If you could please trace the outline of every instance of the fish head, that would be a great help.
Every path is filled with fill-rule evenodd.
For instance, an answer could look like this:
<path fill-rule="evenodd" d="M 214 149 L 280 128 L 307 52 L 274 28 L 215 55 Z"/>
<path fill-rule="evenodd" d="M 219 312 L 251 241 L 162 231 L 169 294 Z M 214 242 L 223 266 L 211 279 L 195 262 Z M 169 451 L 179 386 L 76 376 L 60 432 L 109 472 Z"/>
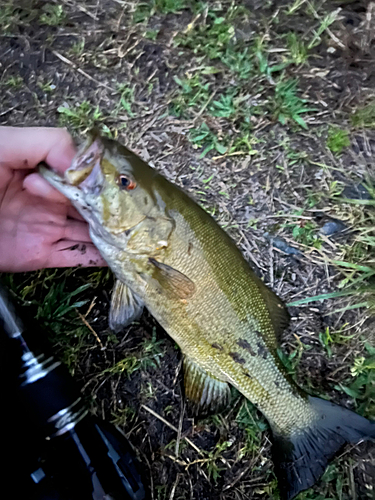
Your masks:
<path fill-rule="evenodd" d="M 39 170 L 41 175 L 68 198 L 89 224 L 94 243 L 100 248 L 106 243 L 123 250 L 131 239 L 134 251 L 144 248 L 152 250 L 160 245 L 160 241 L 165 242 L 172 228 L 172 222 L 166 213 L 166 205 L 160 193 L 161 184 L 166 180 L 133 153 L 116 141 L 101 137 L 96 133 L 92 133 L 86 143 L 80 148 L 71 165 L 63 177 L 42 166 Z"/>

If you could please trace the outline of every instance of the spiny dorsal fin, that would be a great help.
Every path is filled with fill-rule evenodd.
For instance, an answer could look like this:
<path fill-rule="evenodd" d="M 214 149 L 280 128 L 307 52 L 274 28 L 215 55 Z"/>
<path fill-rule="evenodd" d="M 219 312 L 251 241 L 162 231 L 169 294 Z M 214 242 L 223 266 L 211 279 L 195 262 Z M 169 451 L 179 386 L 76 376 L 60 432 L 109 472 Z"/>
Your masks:
<path fill-rule="evenodd" d="M 187 299 L 191 297 L 195 292 L 196 288 L 194 283 L 187 276 L 175 269 L 165 264 L 159 262 L 153 258 L 149 258 L 149 262 L 154 266 L 153 278 L 155 278 L 163 288 L 164 292 L 172 296 L 172 298 Z"/>
<path fill-rule="evenodd" d="M 125 284 L 118 280 L 117 280 L 112 293 L 109 317 L 109 325 L 112 330 L 117 333 L 125 327 L 140 317 L 142 313 L 144 304 L 142 300 Z"/>
<path fill-rule="evenodd" d="M 200 367 L 193 361 L 185 355 L 184 360 L 184 377 L 185 395 L 193 405 L 195 414 L 217 413 L 223 409 L 229 404 L 231 396 L 230 387 L 228 383 L 220 380 Z"/>

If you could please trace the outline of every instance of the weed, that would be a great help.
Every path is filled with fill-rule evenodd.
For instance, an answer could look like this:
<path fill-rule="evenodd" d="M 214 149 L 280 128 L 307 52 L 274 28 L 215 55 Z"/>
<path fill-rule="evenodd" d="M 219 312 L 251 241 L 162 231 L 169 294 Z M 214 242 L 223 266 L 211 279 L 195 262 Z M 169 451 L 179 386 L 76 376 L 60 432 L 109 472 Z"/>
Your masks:
<path fill-rule="evenodd" d="M 191 108 L 192 110 L 202 108 L 207 102 L 209 98 L 209 94 L 210 82 L 204 82 L 201 75 L 197 73 L 193 77 L 181 79 L 175 75 L 174 79 L 181 89 L 181 91 L 171 102 L 170 110 L 174 115 L 179 116 L 185 115 Z"/>
<path fill-rule="evenodd" d="M 20 76 L 12 76 L 0 84 L 3 86 L 7 86 L 13 88 L 14 90 L 17 89 L 21 88 L 23 86 L 24 82 L 23 78 Z"/>
<path fill-rule="evenodd" d="M 352 375 L 356 379 L 348 379 L 345 383 L 335 386 L 336 389 L 344 392 L 356 401 L 358 413 L 367 416 L 373 415 L 375 410 L 375 348 L 365 342 L 364 346 L 369 356 L 365 358 L 364 356 L 357 357 L 354 361 L 351 371 Z"/>
<path fill-rule="evenodd" d="M 2 5 L 0 7 L 0 26 L 2 34 L 12 33 L 15 29 L 26 24 L 26 25 L 33 21 L 38 15 L 38 10 L 26 6 L 26 5 L 22 7 L 15 4 L 17 3 L 11 0 L 7 2 L 2 2 Z"/>
<path fill-rule="evenodd" d="M 228 118 L 236 114 L 238 110 L 234 99 L 235 92 L 231 91 L 221 95 L 218 100 L 214 100 L 209 107 L 209 111 L 212 116 Z"/>
<path fill-rule="evenodd" d="M 209 452 L 206 452 L 207 458 L 202 460 L 206 467 L 207 473 L 209 478 L 212 478 L 215 483 L 217 483 L 217 481 L 220 477 L 221 473 L 225 468 L 219 466 L 217 463 L 218 460 L 221 460 L 221 456 L 222 452 L 229 448 L 231 446 L 231 442 L 225 441 L 220 443 L 220 442 L 216 444 L 215 449 Z"/>
<path fill-rule="evenodd" d="M 289 64 L 289 62 L 277 63 L 273 64 L 269 62 L 269 57 L 268 53 L 266 49 L 266 45 L 263 37 L 255 39 L 255 46 L 254 53 L 258 68 L 259 73 L 266 76 L 269 81 L 272 81 L 272 74 L 281 71 L 286 68 Z"/>
<path fill-rule="evenodd" d="M 38 82 L 38 85 L 41 90 L 45 93 L 49 93 L 54 91 L 56 88 L 56 86 L 51 79 L 47 82 Z"/>
<path fill-rule="evenodd" d="M 134 117 L 135 116 L 131 109 L 133 102 L 134 104 L 134 99 L 135 89 L 127 84 L 120 84 L 117 89 L 120 94 L 120 99 L 116 109 L 116 113 L 117 112 L 121 109 L 125 110 L 130 117 Z"/>
<path fill-rule="evenodd" d="M 147 30 L 144 35 L 145 37 L 146 38 L 151 40 L 154 41 L 156 40 L 158 35 L 159 31 L 158 29 L 153 29 L 151 30 Z"/>
<path fill-rule="evenodd" d="M 306 3 L 307 0 L 295 0 L 293 4 L 291 5 L 290 6 L 287 11 L 287 15 L 291 15 L 295 14 L 304 3 Z"/>
<path fill-rule="evenodd" d="M 137 352 L 125 357 L 110 367 L 102 371 L 102 374 L 119 374 L 126 375 L 129 379 L 133 373 L 139 370 L 146 370 L 150 368 L 156 368 L 160 367 L 160 359 L 164 356 L 164 352 L 161 347 L 163 341 L 158 341 L 156 338 L 156 330 L 154 327 L 151 339 L 144 340 Z"/>
<path fill-rule="evenodd" d="M 249 66 L 245 61 L 248 55 L 246 51 L 242 51 L 241 44 L 237 43 L 235 36 L 234 20 L 241 16 L 248 16 L 248 10 L 241 6 L 234 6 L 233 3 L 224 15 L 219 15 L 214 10 L 207 10 L 207 21 L 203 24 L 199 24 L 189 31 L 176 37 L 175 44 L 189 48 L 197 55 L 206 55 L 210 60 L 218 59 L 232 68 L 237 68 L 244 78 L 244 72 L 248 72 Z"/>
<path fill-rule="evenodd" d="M 205 148 L 199 157 L 202 158 L 210 151 L 215 150 L 221 155 L 225 154 L 228 148 L 216 135 L 208 126 L 204 121 L 198 129 L 191 129 L 189 136 L 192 143 L 197 147 L 203 147 L 205 144 Z"/>
<path fill-rule="evenodd" d="M 69 313 L 82 306 L 88 302 L 88 299 L 82 300 L 75 300 L 75 297 L 91 287 L 89 283 L 82 285 L 69 293 L 65 291 L 66 282 L 64 280 L 56 282 L 52 282 L 48 292 L 41 302 L 37 303 L 38 307 L 36 319 L 43 319 L 43 321 L 50 323 L 58 321 Z"/>
<path fill-rule="evenodd" d="M 59 106 L 57 110 L 61 116 L 61 120 L 63 125 L 68 125 L 75 130 L 85 132 L 93 127 L 103 120 L 103 116 L 98 105 L 95 109 L 88 101 L 83 101 L 81 104 L 77 105 L 73 108 L 67 105 Z"/>
<path fill-rule="evenodd" d="M 77 57 L 81 56 L 84 50 L 85 46 L 85 39 L 83 38 L 80 40 L 79 40 L 73 44 L 69 50 L 69 53 L 74 56 L 78 56 Z"/>
<path fill-rule="evenodd" d="M 306 245 L 311 247 L 320 248 L 322 243 L 319 237 L 316 233 L 317 229 L 317 226 L 315 222 L 304 219 L 301 219 L 297 224 L 287 223 L 282 226 L 292 230 L 292 235 L 296 242 Z M 295 212 L 296 216 L 302 215 L 303 209 Z"/>
<path fill-rule="evenodd" d="M 277 350 L 279 356 L 281 361 L 285 367 L 289 375 L 291 375 L 294 380 L 296 376 L 296 370 L 299 363 L 301 359 L 304 349 L 306 349 L 310 346 L 308 346 L 299 341 L 297 346 L 289 355 L 280 349 Z"/>
<path fill-rule="evenodd" d="M 349 132 L 341 129 L 337 127 L 331 127 L 328 132 L 327 143 L 326 141 L 327 146 L 333 153 L 340 154 L 346 147 L 350 146 Z"/>
<path fill-rule="evenodd" d="M 335 22 L 341 9 L 337 9 L 337 10 L 329 13 L 321 20 L 318 29 L 314 31 L 314 35 L 307 47 L 309 51 L 314 47 L 319 46 L 322 40 L 321 37 L 324 32 L 329 28 L 329 26 Z M 310 8 L 313 9 L 313 14 L 314 12 L 315 17 L 318 17 L 312 5 L 310 3 Z"/>
<path fill-rule="evenodd" d="M 57 26 L 63 23 L 65 17 L 65 13 L 63 9 L 62 5 L 45 4 L 42 8 L 43 12 L 39 19 L 41 24 L 44 24 L 50 26 Z"/>
<path fill-rule="evenodd" d="M 157 493 L 157 497 L 156 500 L 166 500 L 167 498 L 167 485 L 165 484 L 161 485 L 157 485 L 156 484 L 155 489 Z"/>
<path fill-rule="evenodd" d="M 332 352 L 331 345 L 333 342 L 333 340 L 331 336 L 329 327 L 326 327 L 325 331 L 319 333 L 319 339 L 321 343 L 325 349 L 328 357 L 329 359 L 332 355 Z"/>
<path fill-rule="evenodd" d="M 298 36 L 295 32 L 289 32 L 286 38 L 287 42 L 287 46 L 290 52 L 291 57 L 294 64 L 299 65 L 305 63 L 308 57 L 308 49 L 306 45 Z"/>
<path fill-rule="evenodd" d="M 143 356 L 142 363 L 142 367 L 145 368 L 151 367 L 153 368 L 160 367 L 160 359 L 164 356 L 164 352 L 162 348 L 163 340 L 157 340 L 156 332 L 156 328 L 154 326 L 151 339 L 145 339 L 142 345 Z"/>
<path fill-rule="evenodd" d="M 154 7 L 156 11 L 164 14 L 175 13 L 176 13 L 186 8 L 188 3 L 187 0 L 153 0 Z"/>
<path fill-rule="evenodd" d="M 352 116 L 351 119 L 353 127 L 358 128 L 375 128 L 375 102 L 371 102 L 363 107 L 357 109 Z"/>
<path fill-rule="evenodd" d="M 118 409 L 115 414 L 114 412 L 112 415 L 111 423 L 117 426 L 125 427 L 134 421 L 136 417 L 136 413 L 134 409 L 130 406 L 126 406 L 126 407 L 122 409 Z"/>
<path fill-rule="evenodd" d="M 298 83 L 296 79 L 290 79 L 286 80 L 280 79 L 277 83 L 275 89 L 274 107 L 273 114 L 278 121 L 284 125 L 290 120 L 292 120 L 304 129 L 308 128 L 306 123 L 301 115 L 317 109 L 306 106 L 307 100 L 302 98 L 297 95 L 297 87 Z"/>
<path fill-rule="evenodd" d="M 251 57 L 249 48 L 245 48 L 242 50 L 231 50 L 229 49 L 221 56 L 221 60 L 228 68 L 231 71 L 237 76 L 239 80 L 248 80 L 253 72 L 254 66 Z"/>
<path fill-rule="evenodd" d="M 261 440 L 262 432 L 268 428 L 267 424 L 263 418 L 255 411 L 255 407 L 247 400 L 244 400 L 236 417 L 236 421 L 245 434 L 245 440 L 244 447 L 239 452 L 239 459 L 252 454 L 258 450 Z"/>
<path fill-rule="evenodd" d="M 165 14 L 176 13 L 188 7 L 188 2 L 185 0 L 152 0 L 149 2 L 139 2 L 133 14 L 133 23 L 141 23 L 147 21 L 150 17 L 156 13 Z"/>

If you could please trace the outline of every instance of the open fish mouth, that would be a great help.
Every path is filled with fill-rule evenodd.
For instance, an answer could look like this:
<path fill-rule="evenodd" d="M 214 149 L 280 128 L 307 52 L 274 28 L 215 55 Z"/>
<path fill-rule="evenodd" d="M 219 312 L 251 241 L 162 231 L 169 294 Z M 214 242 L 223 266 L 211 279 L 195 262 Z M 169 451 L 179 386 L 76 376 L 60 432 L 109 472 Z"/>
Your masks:
<path fill-rule="evenodd" d="M 101 171 L 101 163 L 104 153 L 104 146 L 101 140 L 94 134 L 89 139 L 81 148 L 73 160 L 70 168 L 65 173 L 65 178 L 68 183 L 73 186 L 79 186 L 83 191 L 98 195 L 101 191 L 103 183 L 103 177 Z"/>
<path fill-rule="evenodd" d="M 102 190 L 103 184 L 103 176 L 101 170 L 101 163 L 104 153 L 104 146 L 98 137 L 93 135 L 81 147 L 74 158 L 70 167 L 65 173 L 63 177 L 49 169 L 45 164 L 39 164 L 39 173 L 52 185 L 73 202 L 81 203 L 86 205 L 83 194 L 90 194 L 99 195 Z"/>
<path fill-rule="evenodd" d="M 41 163 L 38 167 L 39 174 L 45 179 L 56 189 L 69 199 L 75 205 L 86 206 L 86 202 L 82 190 L 75 186 L 68 183 L 65 178 L 61 176 L 57 173 L 48 168 L 45 163 Z"/>

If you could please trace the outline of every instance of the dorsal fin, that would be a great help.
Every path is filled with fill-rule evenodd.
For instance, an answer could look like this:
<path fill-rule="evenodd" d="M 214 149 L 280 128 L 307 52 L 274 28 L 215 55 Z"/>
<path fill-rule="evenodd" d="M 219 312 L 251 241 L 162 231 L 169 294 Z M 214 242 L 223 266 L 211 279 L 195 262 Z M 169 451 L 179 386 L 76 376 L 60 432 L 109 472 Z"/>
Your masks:
<path fill-rule="evenodd" d="M 281 299 L 271 290 L 265 286 L 262 281 L 262 286 L 259 287 L 260 292 L 266 304 L 275 333 L 277 341 L 280 342 L 282 333 L 289 325 L 290 320 L 290 316 L 288 311 L 285 305 Z"/>

